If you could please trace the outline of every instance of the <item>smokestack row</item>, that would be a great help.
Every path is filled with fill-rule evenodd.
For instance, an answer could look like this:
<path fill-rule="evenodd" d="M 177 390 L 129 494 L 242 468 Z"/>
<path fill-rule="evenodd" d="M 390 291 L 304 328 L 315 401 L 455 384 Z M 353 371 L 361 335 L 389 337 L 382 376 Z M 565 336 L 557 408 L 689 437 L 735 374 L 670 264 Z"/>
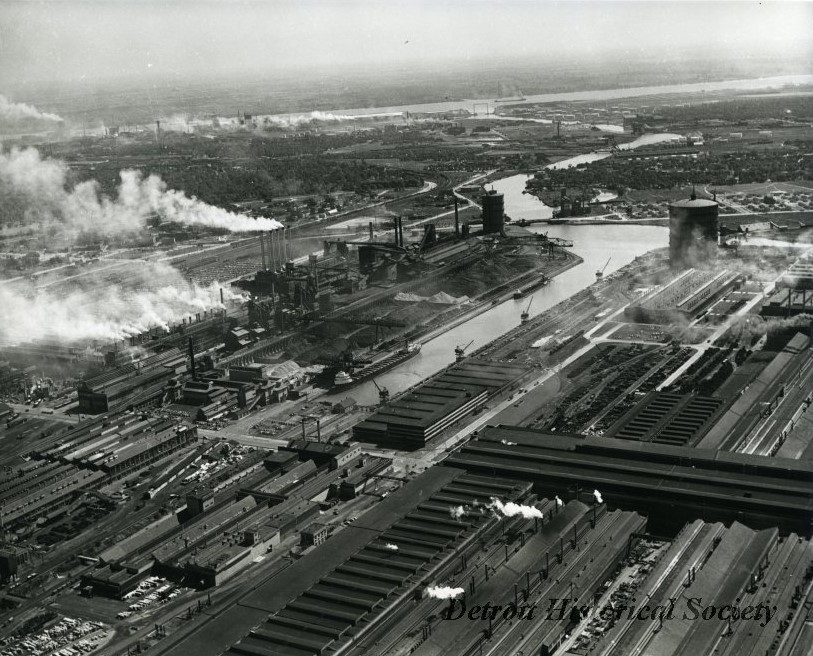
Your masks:
<path fill-rule="evenodd" d="M 266 271 L 270 269 L 276 271 L 283 268 L 286 261 L 290 260 L 290 256 L 289 229 L 283 228 L 277 230 L 265 232 L 260 234 L 262 269 Z"/>
<path fill-rule="evenodd" d="M 395 237 L 395 245 L 403 248 L 404 244 L 403 235 L 403 230 L 402 217 L 394 217 Z"/>

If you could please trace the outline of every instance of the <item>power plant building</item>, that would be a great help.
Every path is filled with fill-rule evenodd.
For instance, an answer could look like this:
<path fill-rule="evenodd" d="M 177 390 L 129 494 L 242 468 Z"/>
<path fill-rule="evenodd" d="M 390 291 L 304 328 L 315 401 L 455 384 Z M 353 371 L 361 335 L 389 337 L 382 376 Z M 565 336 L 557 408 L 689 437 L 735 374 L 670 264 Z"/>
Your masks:
<path fill-rule="evenodd" d="M 693 192 L 690 199 L 678 201 L 669 205 L 669 246 L 670 264 L 672 268 L 679 269 L 690 267 L 715 255 L 719 234 L 719 223 L 718 218 L 719 206 L 716 201 L 705 199 L 698 199 Z"/>
<path fill-rule="evenodd" d="M 504 194 L 491 190 L 482 196 L 483 233 L 487 234 L 502 233 L 504 226 Z"/>

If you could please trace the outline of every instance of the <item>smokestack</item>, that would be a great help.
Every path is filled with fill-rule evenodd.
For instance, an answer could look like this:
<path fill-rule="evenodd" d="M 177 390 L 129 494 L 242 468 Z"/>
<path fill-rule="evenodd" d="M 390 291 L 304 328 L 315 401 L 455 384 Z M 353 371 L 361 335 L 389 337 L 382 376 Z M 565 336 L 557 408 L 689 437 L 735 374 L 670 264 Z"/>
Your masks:
<path fill-rule="evenodd" d="M 273 231 L 269 231 L 267 234 L 268 243 L 269 263 L 271 270 L 276 271 L 277 269 L 276 263 L 276 259 L 273 246 Z"/>
<path fill-rule="evenodd" d="M 454 204 L 455 226 L 455 236 L 458 237 L 460 236 L 459 223 L 458 202 L 458 199 L 456 195 L 454 195 Z"/>
<path fill-rule="evenodd" d="M 262 232 L 259 237 L 261 249 L 261 262 L 262 262 L 261 266 L 263 271 L 267 271 L 266 254 L 264 235 Z"/>
<path fill-rule="evenodd" d="M 224 300 L 224 294 L 223 289 L 221 286 L 219 290 L 220 292 L 220 300 L 222 305 L 225 305 Z"/>
<path fill-rule="evenodd" d="M 191 367 L 192 379 L 196 381 L 196 370 L 194 350 L 193 342 L 193 338 L 190 337 L 188 343 L 189 352 L 189 356 L 191 361 Z"/>
<path fill-rule="evenodd" d="M 398 217 L 399 239 L 399 246 L 403 248 L 404 244 L 403 233 L 403 228 L 402 217 Z"/>
<path fill-rule="evenodd" d="M 369 241 L 372 242 L 374 238 L 374 232 L 373 223 L 372 221 L 368 223 L 369 231 Z"/>

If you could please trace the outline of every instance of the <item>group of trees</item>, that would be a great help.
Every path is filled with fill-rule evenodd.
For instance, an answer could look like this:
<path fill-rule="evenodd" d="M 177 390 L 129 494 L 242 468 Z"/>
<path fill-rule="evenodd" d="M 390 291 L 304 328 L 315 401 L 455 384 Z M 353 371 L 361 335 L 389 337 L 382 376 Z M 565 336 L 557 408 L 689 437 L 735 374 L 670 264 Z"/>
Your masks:
<path fill-rule="evenodd" d="M 813 120 L 813 107 L 808 96 L 775 96 L 766 94 L 765 97 L 758 98 L 750 97 L 725 101 L 700 103 L 682 106 L 660 107 L 657 112 L 659 116 L 671 122 L 689 123 L 699 121 L 720 120 L 728 123 L 745 125 L 749 121 L 768 122 L 784 120 L 800 120 L 808 122 Z"/>
<path fill-rule="evenodd" d="M 547 169 L 539 173 L 527 185 L 533 190 L 557 189 L 563 187 L 580 188 L 584 186 L 593 186 L 610 189 L 667 189 L 697 183 L 720 185 L 774 181 L 787 181 L 813 178 L 812 158 L 809 154 L 783 149 L 716 154 L 697 157 L 668 156 L 644 159 L 645 153 L 641 152 L 641 158 L 609 158 L 581 166 L 564 169 Z"/>
<path fill-rule="evenodd" d="M 181 190 L 210 204 L 223 205 L 248 199 L 270 201 L 278 196 L 322 194 L 338 191 L 351 191 L 361 195 L 368 195 L 384 189 L 402 190 L 407 187 L 421 186 L 422 178 L 417 173 L 401 169 L 370 165 L 360 160 L 349 160 L 311 155 L 307 156 L 275 159 L 255 159 L 237 164 L 219 161 L 207 162 L 187 162 L 180 166 L 152 164 L 137 167 L 144 175 L 157 174 L 172 188 Z M 120 163 L 114 162 L 107 166 L 97 166 L 93 176 L 99 181 L 104 193 L 114 196 L 119 180 Z"/>

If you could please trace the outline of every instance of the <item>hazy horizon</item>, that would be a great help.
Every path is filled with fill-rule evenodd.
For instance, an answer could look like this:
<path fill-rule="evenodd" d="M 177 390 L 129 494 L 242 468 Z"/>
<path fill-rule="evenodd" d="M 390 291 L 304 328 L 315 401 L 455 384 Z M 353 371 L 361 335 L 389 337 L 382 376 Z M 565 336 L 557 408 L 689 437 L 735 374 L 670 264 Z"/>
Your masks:
<path fill-rule="evenodd" d="M 752 3 L 734 2 L 558 2 L 451 0 L 439 3 L 420 0 L 386 3 L 357 0 L 333 2 L 309 0 L 264 2 L 231 0 L 195 2 L 191 0 L 128 2 L 121 0 L 69 0 L 62 2 L 26 2 L 11 0 L 0 5 L 0 91 L 53 83 L 102 82 L 108 80 L 161 83 L 167 80 L 190 80 L 231 76 L 298 77 L 306 73 L 338 75 L 400 68 L 422 70 L 475 67 L 507 59 L 539 65 L 565 61 L 603 61 L 644 59 L 666 63 L 720 57 L 742 62 L 769 57 L 779 62 L 793 59 L 809 69 L 813 55 L 813 4 L 785 2 Z"/>

